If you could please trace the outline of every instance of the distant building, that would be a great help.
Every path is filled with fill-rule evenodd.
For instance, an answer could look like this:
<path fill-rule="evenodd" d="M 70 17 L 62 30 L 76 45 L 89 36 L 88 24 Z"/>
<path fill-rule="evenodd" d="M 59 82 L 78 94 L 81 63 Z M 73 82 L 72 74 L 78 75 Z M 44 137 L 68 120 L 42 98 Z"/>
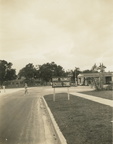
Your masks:
<path fill-rule="evenodd" d="M 105 84 L 109 84 L 112 80 L 113 82 L 113 72 L 105 72 L 101 73 L 99 72 L 97 73 L 82 73 L 78 75 L 78 85 L 90 85 L 91 83 L 91 78 L 100 78 L 101 75 L 103 78 L 104 85 Z"/>
<path fill-rule="evenodd" d="M 28 85 L 29 86 L 36 86 L 41 85 L 41 79 L 36 79 L 26 80 L 25 78 L 21 78 L 21 79 L 12 80 L 8 81 L 5 81 L 4 84 L 6 87 L 7 88 L 13 88 L 24 87 L 25 81 Z"/>

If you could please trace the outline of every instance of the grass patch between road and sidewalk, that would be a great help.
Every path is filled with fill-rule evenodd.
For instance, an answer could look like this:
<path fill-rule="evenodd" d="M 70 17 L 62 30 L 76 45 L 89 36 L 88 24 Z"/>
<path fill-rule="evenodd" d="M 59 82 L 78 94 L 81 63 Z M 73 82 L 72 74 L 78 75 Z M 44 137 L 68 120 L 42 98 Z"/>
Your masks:
<path fill-rule="evenodd" d="M 94 96 L 101 98 L 103 98 L 113 100 L 113 91 L 111 90 L 110 90 L 106 91 L 108 90 L 100 91 L 92 90 L 94 91 L 84 91 L 79 93 L 81 93 L 89 95 Z"/>
<path fill-rule="evenodd" d="M 112 108 L 108 106 L 97 103 L 89 100 L 71 95 L 70 96 L 70 100 L 67 100 L 67 94 L 65 93 L 59 93 L 61 94 L 56 94 L 56 100 L 57 101 L 53 102 L 53 94 L 45 96 L 44 97 L 50 109 L 53 114 L 56 121 L 59 126 L 59 127 L 67 141 L 68 144 L 111 144 L 112 142 L 112 122 L 111 124 L 112 116 Z"/>

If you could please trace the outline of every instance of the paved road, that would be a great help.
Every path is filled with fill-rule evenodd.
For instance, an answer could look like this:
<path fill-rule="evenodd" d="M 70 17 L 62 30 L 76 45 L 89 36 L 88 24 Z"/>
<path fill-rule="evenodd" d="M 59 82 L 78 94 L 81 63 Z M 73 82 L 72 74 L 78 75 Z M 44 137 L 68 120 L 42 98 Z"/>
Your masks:
<path fill-rule="evenodd" d="M 28 95 L 24 96 L 24 90 L 21 90 L 18 92 L 1 96 L 0 97 L 0 144 L 57 144 L 57 141 L 55 137 L 54 132 L 52 128 L 51 124 L 43 104 L 40 97 L 42 93 L 43 89 L 44 88 L 32 88 L 27 91 L 29 91 Z"/>
<path fill-rule="evenodd" d="M 24 90 L 22 89 L 20 89 L 20 91 L 8 94 L 8 91 L 6 92 L 7 94 L 0 95 L 0 144 L 58 144 L 57 138 L 55 137 L 55 133 L 53 129 L 51 124 L 50 119 L 47 114 L 46 110 L 40 97 L 47 94 L 53 93 L 53 89 L 51 87 L 47 87 L 43 88 L 42 87 L 38 88 L 32 88 L 27 91 L 29 91 L 28 95 L 24 96 Z M 81 91 L 81 89 L 73 87 L 71 88 L 70 89 L 70 93 L 74 92 Z M 67 92 L 67 88 L 64 88 L 60 89 L 55 89 L 56 93 L 59 92 Z"/>

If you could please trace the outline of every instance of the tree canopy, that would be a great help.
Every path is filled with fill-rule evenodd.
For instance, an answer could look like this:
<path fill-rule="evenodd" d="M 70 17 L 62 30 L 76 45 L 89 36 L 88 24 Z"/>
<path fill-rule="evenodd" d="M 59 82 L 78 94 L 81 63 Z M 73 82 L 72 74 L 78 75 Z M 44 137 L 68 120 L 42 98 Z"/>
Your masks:
<path fill-rule="evenodd" d="M 90 69 L 92 70 L 87 70 L 81 71 L 80 68 L 76 67 L 74 68 L 76 69 L 72 70 L 65 71 L 62 66 L 58 65 L 54 62 L 48 63 L 50 62 L 46 63 L 45 63 L 41 65 L 37 65 L 35 66 L 31 63 L 28 64 L 20 70 L 18 74 L 18 78 L 22 78 L 23 77 L 27 80 L 33 81 L 35 79 L 41 80 L 43 82 L 41 83 L 50 82 L 52 77 L 61 77 L 70 76 L 72 81 L 74 82 L 76 78 L 77 81 L 77 78 L 80 72 L 81 73 L 89 73 L 98 72 L 99 69 L 101 71 L 99 72 L 104 72 L 104 70 L 106 67 L 102 64 L 101 63 L 99 67 L 97 67 L 95 63 L 92 68 Z M 14 69 L 12 69 L 12 65 L 14 65 L 10 62 L 8 62 L 4 60 L 0 60 L 0 85 L 2 85 L 4 81 L 13 80 L 17 78 L 16 74 L 16 70 Z"/>
<path fill-rule="evenodd" d="M 0 60 L 0 85 L 2 85 L 4 81 L 12 80 L 16 78 L 16 70 L 14 69 L 12 69 L 12 65 L 14 65 L 10 62 L 8 62 L 4 60 Z"/>
<path fill-rule="evenodd" d="M 42 65 L 39 65 L 35 66 L 31 63 L 27 64 L 25 67 L 20 70 L 18 76 L 20 77 L 18 78 L 25 77 L 26 80 L 31 79 L 35 79 L 40 78 L 43 82 L 47 82 L 51 81 L 52 76 L 53 77 L 56 77 L 65 76 L 65 72 L 62 66 L 58 65 L 53 62 L 49 63 L 46 63 Z"/>
<path fill-rule="evenodd" d="M 50 81 L 52 77 L 58 77 L 66 75 L 65 74 L 65 72 L 62 66 L 58 65 L 53 62 L 49 63 L 48 63 L 41 65 L 39 69 L 40 77 L 43 81 L 48 82 Z"/>
<path fill-rule="evenodd" d="M 35 78 L 36 72 L 37 71 L 33 64 L 31 63 L 28 64 L 23 68 L 19 71 L 18 76 L 19 78 L 24 77 L 26 78 L 24 79 L 31 79 Z"/>

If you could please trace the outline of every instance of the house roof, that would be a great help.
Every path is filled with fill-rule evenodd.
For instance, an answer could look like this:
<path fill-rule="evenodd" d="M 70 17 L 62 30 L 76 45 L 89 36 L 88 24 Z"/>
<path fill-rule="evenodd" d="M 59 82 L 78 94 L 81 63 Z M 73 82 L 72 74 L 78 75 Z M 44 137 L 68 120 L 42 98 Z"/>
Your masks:
<path fill-rule="evenodd" d="M 106 78 L 108 76 L 112 76 L 112 73 L 110 72 L 104 72 L 102 73 L 82 73 L 78 75 L 78 78 L 83 77 L 99 77 L 100 74 L 103 74 Z"/>

